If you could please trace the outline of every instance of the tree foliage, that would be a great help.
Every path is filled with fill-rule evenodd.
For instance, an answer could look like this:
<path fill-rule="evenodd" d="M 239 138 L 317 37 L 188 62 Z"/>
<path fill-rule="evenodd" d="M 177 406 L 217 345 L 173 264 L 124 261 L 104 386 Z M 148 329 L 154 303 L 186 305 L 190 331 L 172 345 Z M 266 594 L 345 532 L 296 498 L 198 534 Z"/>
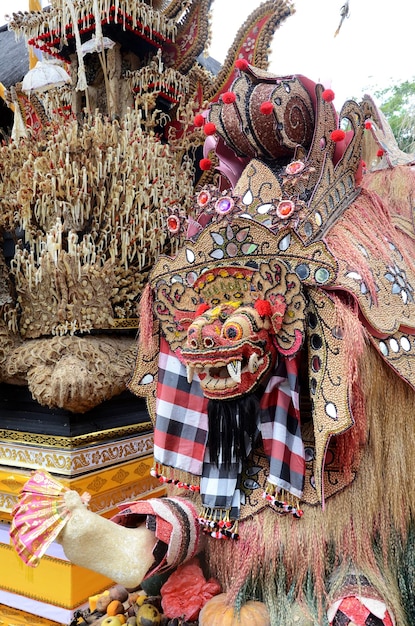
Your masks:
<path fill-rule="evenodd" d="M 404 152 L 411 152 L 415 150 L 415 79 L 412 81 L 406 81 L 398 84 L 394 84 L 386 88 L 375 93 L 380 103 L 380 107 L 387 119 L 390 125 L 399 146 Z"/>

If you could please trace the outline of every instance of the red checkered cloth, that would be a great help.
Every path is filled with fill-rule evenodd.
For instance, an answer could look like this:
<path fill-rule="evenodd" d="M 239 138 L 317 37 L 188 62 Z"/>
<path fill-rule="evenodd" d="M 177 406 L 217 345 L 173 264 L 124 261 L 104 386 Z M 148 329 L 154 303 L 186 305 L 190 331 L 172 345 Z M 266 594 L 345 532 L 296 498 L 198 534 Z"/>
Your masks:
<path fill-rule="evenodd" d="M 242 468 L 236 461 L 227 471 L 210 463 L 207 447 L 208 429 L 207 400 L 203 395 L 197 375 L 190 385 L 187 381 L 186 368 L 170 349 L 166 340 L 161 336 L 160 347 L 154 449 L 155 460 L 163 465 L 175 468 L 201 476 L 201 495 L 203 505 L 210 508 L 232 509 L 232 517 L 237 518 L 239 513 L 239 493 L 238 484 Z M 265 451 L 270 460 L 270 483 L 301 498 L 304 483 L 305 467 L 304 453 L 300 429 L 298 382 L 298 363 L 296 359 L 281 358 L 268 383 L 260 402 L 260 411 L 256 418 L 257 432 L 262 434 Z"/>
<path fill-rule="evenodd" d="M 196 475 L 201 475 L 205 455 L 208 431 L 207 400 L 203 395 L 198 378 L 196 374 L 190 386 L 187 380 L 187 375 L 185 367 L 170 349 L 166 340 L 161 336 L 160 344 L 156 413 L 156 422 L 154 434 L 154 455 L 156 460 L 162 464 L 186 471 Z"/>
<path fill-rule="evenodd" d="M 305 466 L 305 457 L 301 431 L 299 404 L 298 368 L 300 356 L 290 358 L 281 358 L 274 371 L 268 383 L 260 403 L 260 427 L 264 446 L 264 450 L 270 461 L 270 473 L 267 481 L 285 490 L 301 499 L 304 486 Z"/>
<path fill-rule="evenodd" d="M 330 607 L 328 614 L 330 626 L 347 626 L 352 623 L 358 626 L 394 626 L 395 623 L 386 606 L 381 600 L 352 595 L 343 598 Z"/>

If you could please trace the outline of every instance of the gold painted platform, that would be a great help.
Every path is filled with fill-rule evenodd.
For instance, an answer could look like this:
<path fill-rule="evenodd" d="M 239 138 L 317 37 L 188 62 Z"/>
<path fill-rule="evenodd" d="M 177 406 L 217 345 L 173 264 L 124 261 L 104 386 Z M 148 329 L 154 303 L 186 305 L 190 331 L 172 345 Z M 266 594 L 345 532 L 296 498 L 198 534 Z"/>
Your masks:
<path fill-rule="evenodd" d="M 151 422 L 121 427 L 73 437 L 62 437 L 0 429 L 0 626 L 52 626 L 69 624 L 75 610 L 86 607 L 89 596 L 97 594 L 112 585 L 112 581 L 89 570 L 74 565 L 67 561 L 59 545 L 53 543 L 37 568 L 30 568 L 21 561 L 10 544 L 8 532 L 12 509 L 24 484 L 33 470 L 43 468 L 55 476 L 66 486 L 77 491 L 81 494 L 86 491 L 91 495 L 90 509 L 107 517 L 113 516 L 122 502 L 164 495 L 164 489 L 157 480 L 149 475 L 152 466 L 153 436 Z"/>
<path fill-rule="evenodd" d="M 107 437 L 112 436 L 111 440 L 102 440 L 103 433 L 96 433 L 76 438 L 55 437 L 8 431 L 0 431 L 0 519 L 4 521 L 10 520 L 10 514 L 22 487 L 33 470 L 41 468 L 58 477 L 64 485 L 81 493 L 87 491 L 91 495 L 90 510 L 109 516 L 114 514 L 120 502 L 161 495 L 162 490 L 158 481 L 150 476 L 152 461 L 153 437 L 147 423 L 143 431 L 133 434 L 129 433 L 131 428 L 104 433 Z"/>
<path fill-rule="evenodd" d="M 2 604 L 0 604 L 0 622 L 1 626 L 60 626 L 60 622 L 52 621 L 48 619 L 33 615 L 24 611 L 15 609 Z"/>
<path fill-rule="evenodd" d="M 22 596 L 35 601 L 70 611 L 88 602 L 89 596 L 104 590 L 113 584 L 111 580 L 87 569 L 75 566 L 66 560 L 46 555 L 42 559 L 38 567 L 32 568 L 25 565 L 19 558 L 11 545 L 0 544 L 0 590 Z"/>

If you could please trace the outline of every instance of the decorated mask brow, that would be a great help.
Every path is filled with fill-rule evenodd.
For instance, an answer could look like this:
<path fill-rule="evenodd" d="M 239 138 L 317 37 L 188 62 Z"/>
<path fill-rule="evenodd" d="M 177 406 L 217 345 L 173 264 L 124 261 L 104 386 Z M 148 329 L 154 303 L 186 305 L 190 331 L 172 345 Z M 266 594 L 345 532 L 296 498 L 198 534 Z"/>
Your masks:
<path fill-rule="evenodd" d="M 228 399 L 238 397 L 250 392 L 263 380 L 275 362 L 276 355 L 271 324 L 268 316 L 260 314 L 254 306 L 240 306 L 236 301 L 214 307 L 205 311 L 195 319 L 188 329 L 186 344 L 182 351 L 182 357 L 187 367 L 188 381 L 192 380 L 195 373 L 198 375 L 203 393 L 206 397 Z"/>

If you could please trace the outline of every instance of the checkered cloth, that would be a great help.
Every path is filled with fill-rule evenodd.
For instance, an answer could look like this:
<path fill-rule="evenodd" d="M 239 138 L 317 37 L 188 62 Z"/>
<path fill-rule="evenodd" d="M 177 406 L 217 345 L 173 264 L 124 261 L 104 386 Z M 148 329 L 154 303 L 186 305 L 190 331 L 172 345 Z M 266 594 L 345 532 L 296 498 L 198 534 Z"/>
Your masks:
<path fill-rule="evenodd" d="M 268 383 L 260 403 L 260 411 L 261 431 L 265 452 L 270 460 L 270 473 L 267 480 L 279 489 L 283 489 L 301 499 L 304 486 L 305 466 L 305 458 L 300 423 L 298 375 L 298 357 L 290 359 L 280 359 Z"/>
<path fill-rule="evenodd" d="M 394 626 L 394 622 L 383 601 L 357 596 L 348 596 L 338 601 L 329 611 L 330 626 L 348 626 L 351 624 L 358 626 Z M 333 617 L 330 615 L 333 611 L 333 607 L 336 611 Z"/>
<path fill-rule="evenodd" d="M 156 462 L 201 476 L 201 495 L 203 505 L 208 508 L 231 509 L 231 517 L 238 519 L 240 496 L 238 485 L 242 468 L 240 463 L 235 461 L 229 469 L 224 470 L 219 461 L 219 467 L 210 462 L 207 446 L 208 430 L 207 399 L 203 396 L 199 381 L 196 374 L 191 384 L 187 383 L 186 368 L 170 349 L 166 340 L 161 336 L 160 344 L 159 369 L 154 440 L 154 455 Z M 270 459 L 270 482 L 296 496 L 301 497 L 304 482 L 305 464 L 303 447 L 300 430 L 297 361 L 282 358 L 270 379 L 260 402 L 260 410 L 257 419 L 257 434 L 262 433 L 265 451 Z M 247 453 L 250 453 L 248 441 Z"/>
<path fill-rule="evenodd" d="M 230 467 L 225 468 L 220 462 L 219 457 L 219 467 L 210 462 L 208 448 L 206 452 L 202 476 L 200 484 L 200 490 L 203 506 L 212 509 L 223 509 L 230 510 L 230 517 L 233 519 L 238 519 L 240 506 L 240 491 L 238 487 L 239 480 L 242 470 L 242 466 L 241 462 L 231 462 Z"/>
<path fill-rule="evenodd" d="M 203 395 L 198 377 L 195 375 L 191 385 L 187 381 L 186 368 L 170 349 L 166 340 L 161 336 L 160 344 L 156 413 L 156 422 L 154 436 L 154 455 L 156 460 L 162 464 L 186 471 L 196 475 L 202 475 L 202 468 L 205 455 L 208 431 L 207 400 Z"/>

